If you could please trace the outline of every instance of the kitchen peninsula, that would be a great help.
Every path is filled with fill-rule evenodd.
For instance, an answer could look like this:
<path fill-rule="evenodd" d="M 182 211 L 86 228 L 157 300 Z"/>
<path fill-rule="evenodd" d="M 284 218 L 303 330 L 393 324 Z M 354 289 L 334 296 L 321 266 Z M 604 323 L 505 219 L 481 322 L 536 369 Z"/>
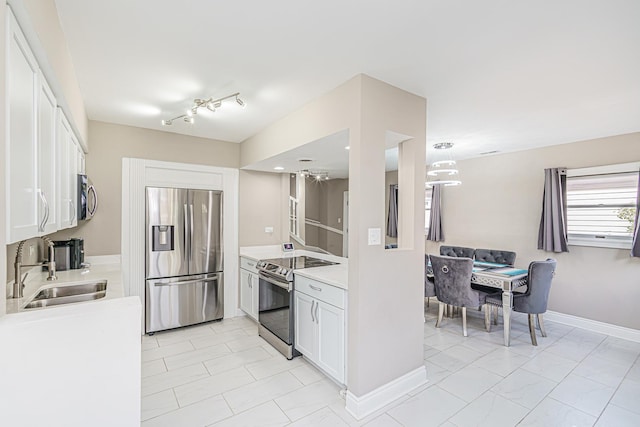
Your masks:
<path fill-rule="evenodd" d="M 342 385 L 346 384 L 346 317 L 348 266 L 346 258 L 304 250 L 298 250 L 283 252 L 279 246 L 258 246 L 240 248 L 240 308 L 260 324 L 260 335 L 289 358 L 301 354 L 336 382 Z M 275 262 L 284 260 L 293 261 L 300 258 L 308 260 L 316 259 L 336 263 L 334 264 L 307 268 L 303 265 L 293 270 L 292 284 L 274 285 L 264 270 L 265 260 L 271 260 L 275 267 Z M 274 305 L 272 301 L 279 301 L 283 304 Z M 284 319 L 280 324 L 274 319 Z M 292 348 L 286 350 L 286 343 Z M 288 287 L 288 291 L 281 286 Z"/>
<path fill-rule="evenodd" d="M 32 269 L 27 279 L 23 298 L 7 298 L 7 315 L 0 319 L 0 338 L 4 348 L 0 355 L 0 376 L 2 383 L 0 409 L 5 425 L 23 425 L 26 416 L 30 425 L 57 425 L 51 414 L 64 414 L 65 425 L 80 425 L 99 414 L 103 425 L 136 426 L 140 419 L 140 338 L 141 330 L 139 297 L 124 297 L 119 260 L 114 260 L 109 257 L 98 257 L 86 260 L 94 262 L 90 268 L 57 272 L 58 280 L 46 281 L 47 273 Z M 24 307 L 40 290 L 55 287 L 59 288 L 89 281 L 106 283 L 105 297 L 96 300 L 30 309 Z"/>

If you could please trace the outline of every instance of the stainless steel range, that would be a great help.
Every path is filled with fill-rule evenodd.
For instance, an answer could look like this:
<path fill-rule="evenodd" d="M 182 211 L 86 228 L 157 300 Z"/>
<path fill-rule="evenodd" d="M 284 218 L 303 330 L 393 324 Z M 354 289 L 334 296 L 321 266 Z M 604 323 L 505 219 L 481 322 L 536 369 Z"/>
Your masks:
<path fill-rule="evenodd" d="M 337 263 L 307 256 L 297 256 L 263 260 L 259 261 L 257 265 L 259 272 L 259 335 L 267 341 L 289 359 L 301 355 L 294 348 L 294 311 L 293 276 L 296 269 L 308 268 L 332 265 Z"/>

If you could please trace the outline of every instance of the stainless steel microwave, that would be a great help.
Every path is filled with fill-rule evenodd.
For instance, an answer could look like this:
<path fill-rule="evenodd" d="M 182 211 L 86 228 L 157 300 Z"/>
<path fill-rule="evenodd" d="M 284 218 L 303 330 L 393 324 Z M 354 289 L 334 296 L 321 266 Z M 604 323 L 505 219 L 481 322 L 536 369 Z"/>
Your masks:
<path fill-rule="evenodd" d="M 98 205 L 98 198 L 96 190 L 85 174 L 78 174 L 77 179 L 77 189 L 78 193 L 77 198 L 78 214 L 77 216 L 78 220 L 89 220 L 95 215 Z"/>

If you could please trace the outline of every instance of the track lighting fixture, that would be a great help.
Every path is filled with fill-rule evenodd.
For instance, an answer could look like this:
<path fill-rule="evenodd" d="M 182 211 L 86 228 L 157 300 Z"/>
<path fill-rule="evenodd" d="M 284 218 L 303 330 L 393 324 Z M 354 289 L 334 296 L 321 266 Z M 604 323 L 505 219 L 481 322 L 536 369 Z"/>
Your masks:
<path fill-rule="evenodd" d="M 298 173 L 301 177 L 305 178 L 309 177 L 317 181 L 321 181 L 330 180 L 329 175 L 327 171 L 316 171 L 305 169 L 304 170 L 300 170 Z"/>
<path fill-rule="evenodd" d="M 187 110 L 185 114 L 180 115 L 171 119 L 162 120 L 161 122 L 163 126 L 171 126 L 175 120 L 182 119 L 186 122 L 192 124 L 194 123 L 194 116 L 197 115 L 199 108 L 205 108 L 212 112 L 214 112 L 222 106 L 222 102 L 228 99 L 235 98 L 236 103 L 243 108 L 246 107 L 246 103 L 239 97 L 240 93 L 239 92 L 218 99 L 214 99 L 211 97 L 207 99 L 202 99 L 196 98 L 192 107 Z"/>

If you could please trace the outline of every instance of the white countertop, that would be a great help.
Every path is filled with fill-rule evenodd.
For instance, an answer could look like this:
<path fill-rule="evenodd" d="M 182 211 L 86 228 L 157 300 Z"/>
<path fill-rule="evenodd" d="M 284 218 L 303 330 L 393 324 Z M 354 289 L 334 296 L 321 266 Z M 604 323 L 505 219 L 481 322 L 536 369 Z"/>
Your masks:
<path fill-rule="evenodd" d="M 119 262 L 100 263 L 100 257 L 92 259 L 93 263 L 89 268 L 61 271 L 56 272 L 57 280 L 53 281 L 45 281 L 48 275 L 47 271 L 42 271 L 41 267 L 36 267 L 30 270 L 25 283 L 24 297 L 19 299 L 7 298 L 6 313 L 37 313 L 38 317 L 45 316 L 52 311 L 65 307 L 83 307 L 109 300 L 124 297 L 124 290 L 122 282 L 121 267 Z M 79 282 L 94 281 L 107 280 L 106 297 L 92 301 L 66 304 L 43 308 L 23 309 L 22 307 L 42 289 L 47 288 L 74 284 Z M 13 283 L 6 285 L 12 289 Z"/>
<path fill-rule="evenodd" d="M 280 245 L 271 245 L 269 246 L 259 246 L 241 247 L 239 251 L 240 256 L 257 261 L 270 258 L 293 257 L 305 255 L 340 263 L 335 265 L 295 270 L 295 275 L 299 275 L 323 282 L 344 289 L 348 289 L 348 258 L 304 250 L 295 250 L 291 252 L 283 252 Z"/>
<path fill-rule="evenodd" d="M 306 277 L 311 279 L 347 290 L 348 288 L 348 263 L 345 262 L 340 264 L 296 270 L 294 271 L 294 275 Z"/>

